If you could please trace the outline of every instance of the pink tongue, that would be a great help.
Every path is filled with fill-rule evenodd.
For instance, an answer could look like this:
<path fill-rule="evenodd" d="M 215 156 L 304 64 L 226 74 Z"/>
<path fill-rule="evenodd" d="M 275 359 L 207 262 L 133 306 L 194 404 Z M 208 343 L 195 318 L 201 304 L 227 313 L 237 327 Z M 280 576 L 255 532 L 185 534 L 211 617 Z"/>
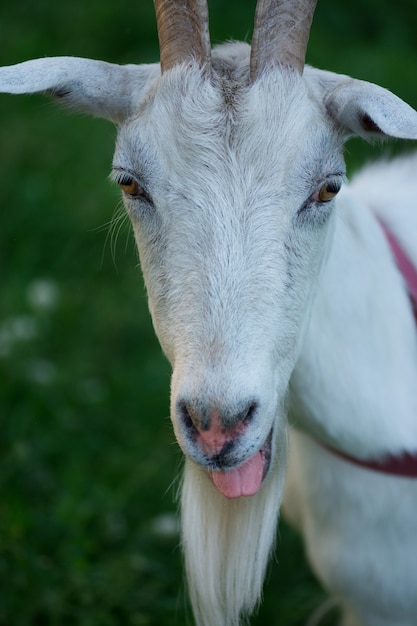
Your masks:
<path fill-rule="evenodd" d="M 215 486 L 226 498 L 237 498 L 243 496 L 250 496 L 256 494 L 260 487 L 262 482 L 264 466 L 264 455 L 260 450 L 241 466 L 234 470 L 221 472 L 212 472 L 211 477 Z"/>

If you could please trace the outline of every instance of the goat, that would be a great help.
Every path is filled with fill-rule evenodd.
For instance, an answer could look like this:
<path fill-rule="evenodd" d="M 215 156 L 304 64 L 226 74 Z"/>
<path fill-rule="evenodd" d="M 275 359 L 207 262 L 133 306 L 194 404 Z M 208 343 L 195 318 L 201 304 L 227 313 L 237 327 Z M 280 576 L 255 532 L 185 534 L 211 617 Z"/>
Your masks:
<path fill-rule="evenodd" d="M 406 196 L 397 212 L 397 190 L 388 183 L 411 165 L 405 163 L 363 173 L 351 186 L 344 183 L 343 143 L 352 136 L 417 139 L 417 113 L 393 94 L 373 84 L 305 66 L 305 54 L 316 0 L 258 0 L 252 44 L 234 43 L 210 49 L 207 0 L 155 0 L 161 64 L 120 66 L 78 58 L 43 58 L 0 69 L 0 91 L 14 94 L 44 92 L 77 109 L 101 116 L 119 125 L 112 176 L 120 186 L 135 235 L 155 331 L 172 368 L 171 416 L 176 438 L 186 457 L 182 493 L 182 544 L 193 612 L 198 626 L 238 626 L 257 606 L 274 540 L 280 506 L 303 535 L 309 560 L 319 579 L 342 606 L 344 626 L 416 626 L 417 622 L 417 482 L 411 477 L 388 475 L 401 456 L 415 462 L 417 449 L 417 336 L 410 298 L 381 223 L 386 226 L 417 265 L 412 201 Z M 291 439 L 287 473 L 287 434 Z"/>

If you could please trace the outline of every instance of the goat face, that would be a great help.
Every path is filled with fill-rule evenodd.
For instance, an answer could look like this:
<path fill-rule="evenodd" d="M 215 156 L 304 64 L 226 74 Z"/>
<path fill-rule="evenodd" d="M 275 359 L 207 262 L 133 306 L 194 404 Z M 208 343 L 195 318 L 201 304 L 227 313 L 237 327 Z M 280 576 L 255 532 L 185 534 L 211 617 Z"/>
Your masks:
<path fill-rule="evenodd" d="M 172 415 L 176 436 L 186 455 L 210 473 L 220 491 L 231 497 L 256 493 L 265 477 L 283 424 L 286 391 L 300 348 L 315 285 L 325 252 L 334 196 L 340 187 L 344 169 L 341 148 L 344 139 L 354 134 L 389 135 L 400 138 L 417 138 L 416 112 L 388 92 L 371 84 L 304 67 L 305 52 L 315 1 L 309 0 L 285 4 L 281 18 L 277 0 L 258 0 L 252 47 L 236 44 L 210 51 L 206 0 L 155 0 L 161 51 L 161 65 L 118 66 L 102 62 L 72 58 L 39 59 L 0 69 L 0 91 L 15 93 L 47 92 L 78 109 L 100 115 L 120 125 L 113 175 L 125 192 L 126 206 L 134 226 L 156 332 L 173 368 Z"/>
<path fill-rule="evenodd" d="M 0 90 L 12 93 L 48 92 L 74 107 L 100 115 L 120 124 L 113 175 L 125 192 L 126 206 L 134 227 L 149 296 L 150 309 L 161 344 L 173 366 L 172 415 L 176 436 L 186 455 L 208 471 L 223 494 L 230 496 L 248 495 L 259 490 L 284 424 L 284 405 L 288 383 L 299 352 L 313 294 L 325 252 L 333 205 L 345 169 L 340 151 L 344 140 L 354 134 L 417 138 L 417 113 L 383 88 L 305 66 L 303 73 L 282 63 L 268 67 L 260 58 L 261 73 L 255 72 L 259 55 L 247 46 L 236 44 L 213 50 L 210 68 L 190 58 L 170 66 L 165 54 L 162 75 L 157 65 L 117 66 L 102 62 L 72 58 L 39 59 L 0 69 Z"/>
<path fill-rule="evenodd" d="M 241 86 L 229 76 L 226 88 L 222 69 L 208 79 L 200 69 L 181 66 L 162 76 L 158 86 L 137 117 L 130 118 L 120 129 L 114 161 L 114 177 L 123 186 L 126 207 L 133 224 L 155 329 L 165 352 L 173 366 L 171 414 L 177 439 L 185 454 L 209 472 L 218 488 L 228 497 L 254 494 L 259 488 L 274 454 L 276 433 L 282 432 L 286 391 L 295 364 L 313 293 L 326 247 L 333 198 L 340 187 L 344 169 L 340 149 L 342 141 L 311 100 L 304 79 L 293 71 L 276 70 L 250 86 Z"/>

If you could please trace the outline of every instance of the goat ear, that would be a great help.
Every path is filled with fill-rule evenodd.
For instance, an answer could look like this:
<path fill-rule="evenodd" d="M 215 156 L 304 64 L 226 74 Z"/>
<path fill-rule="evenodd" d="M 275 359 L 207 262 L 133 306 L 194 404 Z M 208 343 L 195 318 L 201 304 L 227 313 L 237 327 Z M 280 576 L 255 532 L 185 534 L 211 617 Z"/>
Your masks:
<path fill-rule="evenodd" d="M 350 135 L 357 135 L 366 138 L 370 136 L 379 137 L 391 137 L 403 139 L 417 139 L 417 112 L 399 98 L 387 90 L 376 85 L 344 76 L 338 76 L 337 85 L 333 74 L 331 81 L 332 86 L 327 93 L 325 100 L 328 113 Z"/>
<path fill-rule="evenodd" d="M 82 112 L 87 112 L 119 124 L 135 111 L 147 90 L 160 73 L 159 65 L 131 65 L 121 66 L 93 60 L 70 57 L 57 57 L 32 60 L 12 66 L 0 68 L 0 92 L 13 94 L 44 93 L 55 97 L 64 103 Z"/>

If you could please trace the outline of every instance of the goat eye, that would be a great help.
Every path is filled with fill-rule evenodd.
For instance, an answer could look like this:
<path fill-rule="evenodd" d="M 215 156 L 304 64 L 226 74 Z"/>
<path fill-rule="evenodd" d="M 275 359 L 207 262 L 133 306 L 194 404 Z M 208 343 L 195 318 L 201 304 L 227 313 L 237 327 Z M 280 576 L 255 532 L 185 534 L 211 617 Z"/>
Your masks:
<path fill-rule="evenodd" d="M 126 177 L 121 180 L 117 181 L 120 187 L 123 192 L 132 197 L 138 197 L 143 196 L 144 192 L 143 188 L 139 186 L 139 185 L 135 179 L 131 177 Z"/>
<path fill-rule="evenodd" d="M 336 174 L 331 178 L 329 177 L 308 199 L 301 207 L 297 214 L 302 219 L 309 221 L 314 220 L 316 224 L 318 219 L 324 220 L 330 213 L 331 205 L 325 208 L 326 204 L 331 202 L 340 191 L 342 184 L 342 174 Z"/>
<path fill-rule="evenodd" d="M 334 198 L 339 192 L 341 187 L 340 183 L 333 181 L 324 183 L 317 192 L 313 196 L 313 201 L 324 203 L 328 202 Z"/>

